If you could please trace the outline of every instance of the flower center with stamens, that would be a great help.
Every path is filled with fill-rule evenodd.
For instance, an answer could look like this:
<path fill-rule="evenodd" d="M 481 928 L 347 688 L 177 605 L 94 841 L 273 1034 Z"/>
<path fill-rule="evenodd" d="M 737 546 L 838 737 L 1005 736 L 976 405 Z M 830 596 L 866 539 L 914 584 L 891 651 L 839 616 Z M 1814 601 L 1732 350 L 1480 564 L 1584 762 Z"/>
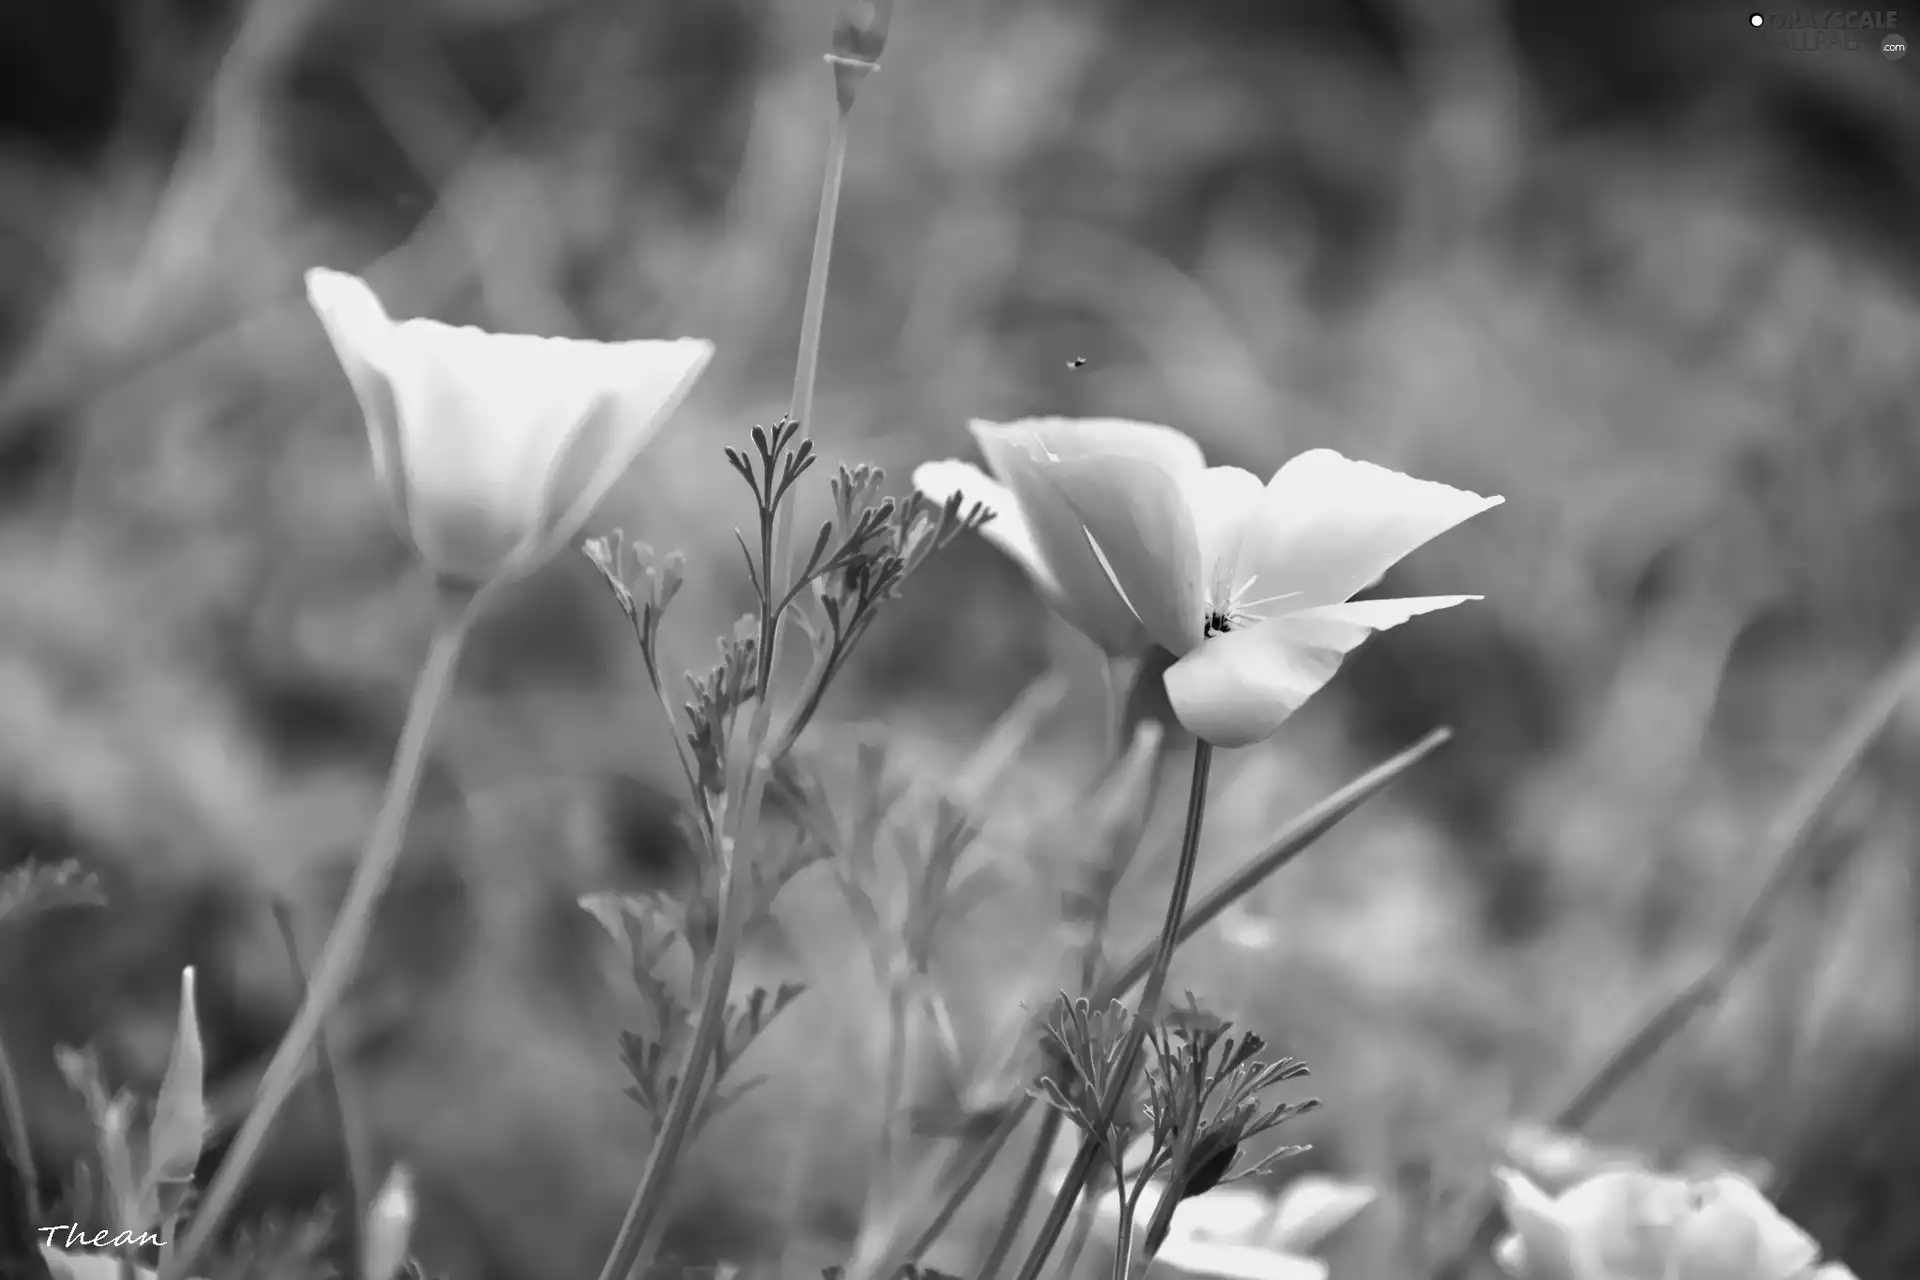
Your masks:
<path fill-rule="evenodd" d="M 1235 587 L 1226 569 L 1216 573 L 1214 589 L 1210 596 L 1202 630 L 1204 640 L 1263 621 L 1268 615 L 1264 607 L 1290 598 L 1297 593 L 1287 593 L 1256 599 L 1246 598 L 1258 579 L 1256 574 Z"/>

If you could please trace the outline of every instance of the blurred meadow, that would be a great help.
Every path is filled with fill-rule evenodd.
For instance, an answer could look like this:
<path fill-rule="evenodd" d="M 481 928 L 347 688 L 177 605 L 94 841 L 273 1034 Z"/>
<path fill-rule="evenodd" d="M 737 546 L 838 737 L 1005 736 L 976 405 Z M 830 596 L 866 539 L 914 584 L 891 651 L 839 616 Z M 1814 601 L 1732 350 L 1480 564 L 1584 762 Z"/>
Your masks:
<path fill-rule="evenodd" d="M 1920 99 L 1913 65 L 1874 52 L 1776 48 L 1724 4 L 1497 6 L 1486 1 L 906 0 L 854 115 L 812 434 L 826 460 L 877 462 L 900 492 L 919 461 L 975 456 L 966 421 L 1054 413 L 1166 421 L 1259 475 L 1315 445 L 1508 500 L 1393 571 L 1386 593 L 1486 596 L 1373 640 L 1269 743 L 1222 756 L 1200 861 L 1204 890 L 1325 793 L 1442 725 L 1454 739 L 1180 951 L 1171 983 L 1310 1064 L 1321 1109 L 1285 1130 L 1313 1151 L 1281 1166 L 1372 1181 L 1384 1194 L 1328 1254 L 1335 1280 L 1423 1280 L 1483 1201 L 1505 1127 L 1549 1116 L 1648 1011 L 1713 961 L 1766 877 L 1780 816 L 1920 621 Z M 428 624 L 412 561 L 379 507 L 360 413 L 299 283 L 312 264 L 363 273 L 395 313 L 579 338 L 711 337 L 714 367 L 589 526 L 687 553 L 690 579 L 666 626 L 672 668 L 702 668 L 751 599 L 733 538 L 753 508 L 720 450 L 785 412 L 831 103 L 828 0 L 11 0 L 0 27 L 0 862 L 71 858 L 100 876 L 107 906 L 43 914 L 0 934 L 0 1019 L 49 1196 L 93 1150 L 86 1110 L 55 1069 L 51 1047 L 93 1042 L 110 1077 L 152 1087 L 166 1063 L 181 965 L 197 965 L 211 1099 L 236 1120 L 298 999 L 269 901 L 289 894 L 309 948 L 322 938 L 379 798 Z M 595 1274 L 639 1174 L 649 1139 L 615 1046 L 629 1015 L 624 960 L 576 900 L 588 892 L 685 883 L 679 772 L 622 614 L 585 558 L 570 551 L 496 602 L 461 669 L 398 879 L 334 1038 L 373 1158 L 417 1173 L 422 1261 L 457 1280 L 550 1280 Z M 1595 1139 L 1675 1155 L 1706 1145 L 1772 1163 L 1781 1207 L 1866 1280 L 1920 1277 L 1919 697 L 1911 697 L 1834 787 L 1751 960 L 1587 1127 Z M 1072 980 L 1058 905 L 1075 853 L 1019 834 L 1086 786 L 1103 760 L 1101 664 L 1000 553 L 970 536 L 917 573 L 836 686 L 807 745 L 829 759 L 878 726 L 902 767 L 951 774 L 1033 682 L 1056 672 L 1066 691 L 1015 768 L 978 853 L 1003 884 L 946 942 L 943 972 L 966 1045 L 986 1045 Z M 805 872 L 742 959 L 744 977 L 809 985 L 752 1052 L 765 1083 L 701 1135 L 675 1186 L 674 1259 L 812 1274 L 844 1260 L 866 1209 L 886 1004 L 831 882 Z M 337 1187 L 341 1154 L 327 1109 L 303 1092 L 281 1123 L 249 1207 L 297 1212 Z M 1172 786 L 1117 907 L 1117 951 L 1153 937 L 1181 817 Z M 1006 1211 L 1020 1139 L 929 1262 L 962 1273 Z M 920 1062 L 915 1101 L 938 1101 L 938 1071 Z"/>

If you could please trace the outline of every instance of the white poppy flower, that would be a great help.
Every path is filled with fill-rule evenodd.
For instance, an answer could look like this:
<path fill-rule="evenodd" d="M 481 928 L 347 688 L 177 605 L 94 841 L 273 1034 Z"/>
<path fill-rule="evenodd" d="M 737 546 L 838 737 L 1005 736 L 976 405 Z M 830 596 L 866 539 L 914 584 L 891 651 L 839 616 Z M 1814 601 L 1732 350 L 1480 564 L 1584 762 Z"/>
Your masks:
<path fill-rule="evenodd" d="M 1035 419 L 1006 425 L 972 424 L 993 476 L 957 462 L 928 464 L 915 473 L 916 486 L 937 498 L 957 492 L 997 513 L 982 532 L 1025 567 L 1055 608 L 1113 654 L 1138 653 L 1151 644 L 1173 656 L 1164 684 L 1174 712 L 1188 731 L 1217 746 L 1244 746 L 1264 739 L 1335 674 L 1344 656 L 1374 632 L 1477 597 L 1463 595 L 1353 602 L 1350 597 L 1379 580 L 1394 563 L 1438 535 L 1502 502 L 1316 448 L 1291 459 L 1266 484 L 1238 467 L 1207 467 L 1196 444 L 1171 428 L 1129 422 Z"/>
<path fill-rule="evenodd" d="M 426 565 L 443 578 L 476 585 L 528 572 L 568 541 L 686 395 L 713 355 L 713 344 L 699 339 L 603 342 L 493 333 L 421 318 L 394 322 L 365 282 L 341 272 L 315 268 L 306 275 L 308 294 L 366 416 L 377 478 L 390 513 Z"/>
<path fill-rule="evenodd" d="M 1820 1264 L 1818 1244 L 1804 1231 L 1781 1215 L 1754 1184 L 1737 1174 L 1725 1173 L 1702 1179 L 1685 1179 L 1625 1167 L 1596 1173 L 1553 1198 L 1518 1171 L 1498 1170 L 1501 1199 L 1511 1230 L 1497 1245 L 1495 1259 L 1516 1280 L 1831 1280 L 1851 1280 L 1851 1272 L 1840 1263 Z"/>

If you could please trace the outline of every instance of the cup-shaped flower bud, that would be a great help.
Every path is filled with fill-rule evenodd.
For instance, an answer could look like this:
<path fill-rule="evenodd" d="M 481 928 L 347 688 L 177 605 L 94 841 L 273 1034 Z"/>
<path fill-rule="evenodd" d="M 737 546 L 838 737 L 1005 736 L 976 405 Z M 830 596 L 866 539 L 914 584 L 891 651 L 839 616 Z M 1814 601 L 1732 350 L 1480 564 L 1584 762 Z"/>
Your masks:
<path fill-rule="evenodd" d="M 142 1192 L 144 1225 L 152 1222 L 160 1213 L 156 1198 L 163 1187 L 191 1183 L 211 1124 L 204 1094 L 204 1053 L 197 1015 L 194 968 L 187 967 L 182 970 L 179 1012 L 172 1054 L 157 1095 L 148 1135 L 148 1161 Z"/>
<path fill-rule="evenodd" d="M 603 342 L 496 333 L 424 319 L 393 320 L 364 281 L 343 273 L 317 268 L 307 274 L 307 291 L 366 417 L 377 479 L 390 514 L 426 565 L 445 580 L 477 586 L 529 572 L 575 535 L 598 503 L 686 396 L 714 353 L 712 343 L 697 339 Z"/>

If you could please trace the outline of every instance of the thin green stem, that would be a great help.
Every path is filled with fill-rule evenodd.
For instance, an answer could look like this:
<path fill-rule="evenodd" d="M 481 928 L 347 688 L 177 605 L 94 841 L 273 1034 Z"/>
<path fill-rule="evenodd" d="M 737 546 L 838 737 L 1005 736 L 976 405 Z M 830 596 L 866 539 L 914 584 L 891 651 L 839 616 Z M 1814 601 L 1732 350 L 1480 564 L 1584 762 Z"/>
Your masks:
<path fill-rule="evenodd" d="M 180 1280 L 201 1257 L 231 1210 L 281 1110 L 304 1073 L 305 1061 L 319 1038 L 323 1021 L 347 991 L 372 928 L 374 913 L 403 852 L 407 826 L 424 769 L 438 712 L 451 688 L 460 652 L 472 622 L 477 595 L 471 590 L 436 583 L 434 634 L 415 688 L 382 803 L 336 921 L 324 945 L 302 1005 L 265 1070 L 255 1104 L 240 1127 L 194 1218 L 190 1231 L 162 1280 Z"/>
<path fill-rule="evenodd" d="M 794 383 L 788 416 L 805 435 L 812 432 L 813 406 L 832 248 L 847 151 L 851 103 L 836 107 L 830 129 L 818 215 L 803 309 Z M 793 537 L 795 507 L 791 498 L 779 504 L 772 543 L 773 556 L 763 568 L 770 602 L 781 600 L 772 585 L 775 565 L 784 581 L 793 577 L 791 561 L 798 553 Z M 778 610 L 772 616 L 773 629 L 767 637 L 768 649 L 762 656 L 763 668 L 770 672 L 775 655 L 772 649 L 777 642 Z M 767 679 L 762 681 L 762 697 L 766 697 Z"/>
<path fill-rule="evenodd" d="M 40 1232 L 41 1217 L 37 1194 L 37 1181 L 27 1144 L 17 1086 L 3 1048 L 0 1044 L 0 1123 L 7 1127 L 0 1135 L 0 1274 L 17 1275 L 23 1280 L 52 1280 L 51 1269 L 41 1249 L 41 1240 L 51 1243 L 51 1237 Z"/>
<path fill-rule="evenodd" d="M 1024 1118 L 1031 1100 L 1023 1097 L 1019 1102 L 1009 1107 L 986 1137 L 972 1150 L 970 1161 L 952 1182 L 952 1188 L 937 1211 L 902 1255 L 907 1259 L 918 1259 L 943 1234 L 957 1213 L 981 1182 Z M 891 1269 L 875 1273 L 882 1276 L 892 1275 Z"/>
<path fill-rule="evenodd" d="M 949 1011 L 935 984 L 922 974 L 918 988 L 928 1025 L 932 1031 L 945 1070 L 952 1076 L 961 1071 L 963 1057 L 958 1036 Z"/>
<path fill-rule="evenodd" d="M 739 909 L 735 868 L 739 848 L 726 848 L 723 841 L 719 905 L 720 930 L 705 975 L 703 997 L 690 1040 L 680 1062 L 675 1086 L 639 1184 L 600 1275 L 600 1280 L 626 1280 L 646 1273 L 664 1230 L 664 1207 L 670 1174 L 704 1097 L 704 1079 L 722 1030 L 743 913 Z"/>
<path fill-rule="evenodd" d="M 851 104 L 835 107 L 823 172 L 823 184 L 803 311 L 798 355 L 789 417 L 805 431 L 810 430 L 830 261 L 848 144 Z"/>
<path fill-rule="evenodd" d="M 898 1117 L 904 1093 L 906 1061 L 909 1038 L 909 1007 L 906 980 L 897 978 L 889 983 L 887 1050 L 882 1089 L 882 1118 L 879 1139 L 879 1175 L 884 1180 L 891 1179 L 896 1155 Z"/>
<path fill-rule="evenodd" d="M 771 757 L 766 751 L 771 725 L 772 687 L 785 597 L 777 582 L 791 578 L 794 508 L 791 498 L 781 502 L 770 530 L 763 527 L 760 571 L 762 599 L 757 695 L 749 732 L 756 755 L 745 795 L 735 802 L 727 826 L 735 835 L 721 838 L 722 848 L 714 851 L 723 862 L 719 909 L 721 929 L 709 964 L 702 1004 L 665 1120 L 600 1278 L 614 1280 L 645 1274 L 664 1227 L 657 1221 L 666 1194 L 667 1178 L 692 1125 L 702 1095 L 701 1084 L 722 1030 L 742 915 L 735 900 L 734 859 L 752 847 L 752 839 L 740 839 L 742 825 L 755 835 Z M 827 279 L 847 142 L 847 110 L 837 109 L 832 127 L 802 325 L 790 419 L 805 432 L 811 417 Z M 782 754 L 803 721 L 798 718 L 780 745 Z"/>
<path fill-rule="evenodd" d="M 1064 1117 L 1059 1110 L 1049 1107 L 1043 1117 L 1033 1148 L 1016 1184 L 1006 1216 L 977 1274 L 977 1280 L 993 1280 L 1015 1244 L 1026 1215 L 1026 1210 L 1033 1198 L 1050 1160 Z"/>
<path fill-rule="evenodd" d="M 40 1217 L 37 1172 L 28 1140 L 21 1096 L 17 1078 L 5 1045 L 4 1037 L 0 1037 L 0 1159 L 8 1162 L 11 1177 L 18 1178 L 19 1204 L 24 1211 L 23 1223 L 37 1223 Z"/>
<path fill-rule="evenodd" d="M 171 1265 L 175 1250 L 174 1242 L 177 1238 L 180 1215 L 177 1208 L 166 1215 L 163 1225 L 163 1233 L 156 1260 L 156 1270 L 164 1270 Z"/>
<path fill-rule="evenodd" d="M 1133 1242 L 1139 1202 L 1149 1181 L 1143 1176 L 1138 1177 L 1129 1193 L 1126 1184 L 1125 1175 L 1122 1171 L 1119 1175 L 1119 1189 L 1120 1209 L 1115 1251 L 1111 1271 L 1111 1280 L 1127 1280 L 1131 1271 Z"/>
<path fill-rule="evenodd" d="M 1101 1144 L 1100 1134 L 1109 1128 L 1128 1093 L 1154 1013 L 1161 998 L 1175 948 L 1180 940 L 1182 923 L 1197 861 L 1213 748 L 1206 742 L 1196 742 L 1186 824 L 1166 916 L 1138 1007 L 1119 1056 L 1118 1067 L 1100 1105 L 1100 1124 L 1086 1136 L 1059 1190 L 1019 1276 L 1019 1280 L 1036 1280 L 1078 1197 Z"/>
<path fill-rule="evenodd" d="M 1066 1246 L 1056 1267 L 1055 1274 L 1056 1280 L 1071 1280 L 1088 1242 L 1097 1219 L 1097 1201 L 1089 1197 L 1078 1206 Z"/>
<path fill-rule="evenodd" d="M 1102 723 L 1102 741 L 1106 756 L 1111 759 L 1118 759 L 1128 746 L 1123 739 L 1129 693 L 1129 682 L 1125 677 L 1126 660 L 1102 654 L 1101 672 L 1107 696 L 1105 700 L 1106 713 Z"/>
<path fill-rule="evenodd" d="M 347 1258 L 360 1258 L 363 1217 L 370 1203 L 370 1174 L 358 1126 L 352 1123 L 324 1023 L 314 1045 L 315 1081 L 342 1145 L 344 1178 L 348 1213 L 342 1232 L 342 1249 Z M 303 1001 L 310 987 L 290 905 L 283 899 L 275 898 L 271 910 L 285 947 L 296 988 Z"/>
<path fill-rule="evenodd" d="M 660 1221 L 669 1174 L 697 1114 L 704 1077 L 722 1031 L 742 916 L 735 901 L 734 859 L 752 847 L 760 819 L 759 812 L 773 755 L 766 751 L 771 728 L 772 684 L 787 597 L 777 582 L 792 578 L 794 505 L 790 497 L 780 503 L 771 527 L 762 527 L 760 576 L 762 592 L 756 699 L 748 735 L 756 753 L 744 797 L 734 798 L 727 827 L 733 832 L 714 852 L 722 861 L 719 913 L 722 925 L 708 967 L 702 1004 L 660 1132 L 601 1275 L 601 1280 L 643 1275 L 655 1252 L 665 1225 Z M 801 328 L 800 346 L 789 418 L 805 432 L 811 418 L 827 279 L 847 142 L 847 109 L 835 110 Z M 779 753 L 783 755 L 811 711 L 810 703 L 782 736 Z"/>

